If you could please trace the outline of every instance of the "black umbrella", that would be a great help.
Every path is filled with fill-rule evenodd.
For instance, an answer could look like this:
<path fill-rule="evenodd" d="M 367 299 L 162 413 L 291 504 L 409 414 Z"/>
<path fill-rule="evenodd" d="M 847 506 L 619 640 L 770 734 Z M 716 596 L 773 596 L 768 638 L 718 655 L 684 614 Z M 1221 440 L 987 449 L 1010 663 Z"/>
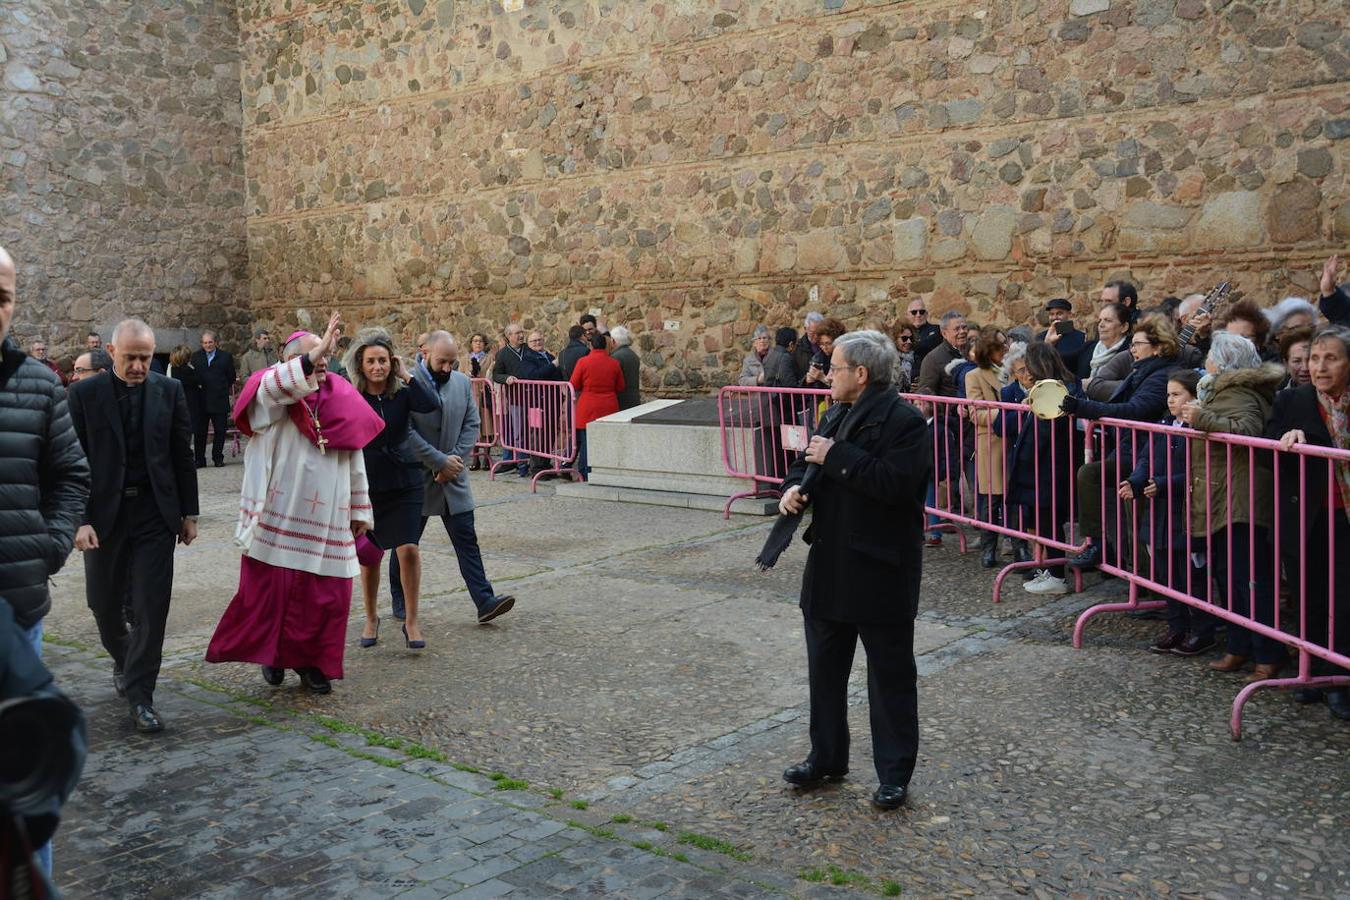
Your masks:
<path fill-rule="evenodd" d="M 775 565 L 781 555 L 791 543 L 804 512 L 793 514 L 779 514 L 762 549 L 755 561 L 760 571 L 767 571 Z M 819 464 L 811 463 L 807 468 L 799 487 L 802 494 L 809 496 L 811 490 L 819 479 L 821 468 Z"/>

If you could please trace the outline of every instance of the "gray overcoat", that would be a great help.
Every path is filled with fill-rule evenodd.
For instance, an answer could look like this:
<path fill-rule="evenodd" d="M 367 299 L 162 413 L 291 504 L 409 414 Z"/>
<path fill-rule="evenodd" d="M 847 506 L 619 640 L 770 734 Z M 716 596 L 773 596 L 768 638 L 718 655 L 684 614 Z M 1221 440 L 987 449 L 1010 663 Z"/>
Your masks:
<path fill-rule="evenodd" d="M 437 386 L 423 363 L 414 368 L 414 376 L 437 393 L 440 399 L 439 409 L 430 413 L 411 413 L 408 445 L 425 469 L 423 516 L 453 515 L 473 511 L 474 503 L 468 478 L 467 463 L 480 431 L 480 416 L 473 395 L 471 379 L 457 370 L 444 385 Z M 441 483 L 434 482 L 434 475 L 453 454 L 466 462 L 466 468 L 452 481 Z"/>

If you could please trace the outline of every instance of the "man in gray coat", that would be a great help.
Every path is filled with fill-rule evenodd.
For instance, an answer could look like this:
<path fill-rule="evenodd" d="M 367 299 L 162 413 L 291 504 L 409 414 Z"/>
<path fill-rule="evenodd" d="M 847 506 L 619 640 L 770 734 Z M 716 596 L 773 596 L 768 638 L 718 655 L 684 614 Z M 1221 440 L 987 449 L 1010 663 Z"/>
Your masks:
<path fill-rule="evenodd" d="M 432 514 L 441 518 L 456 553 L 461 575 L 477 608 L 479 625 L 486 623 L 511 610 L 515 601 L 511 595 L 495 595 L 484 569 L 474 523 L 474 502 L 465 465 L 479 434 L 480 419 L 469 376 L 454 370 L 458 347 L 446 331 L 434 331 L 427 338 L 427 357 L 414 368 L 414 377 L 422 380 L 440 397 L 440 409 L 431 413 L 412 413 L 409 446 L 427 471 L 422 526 Z M 391 557 L 390 566 L 391 591 L 396 615 L 403 603 L 397 560 Z"/>

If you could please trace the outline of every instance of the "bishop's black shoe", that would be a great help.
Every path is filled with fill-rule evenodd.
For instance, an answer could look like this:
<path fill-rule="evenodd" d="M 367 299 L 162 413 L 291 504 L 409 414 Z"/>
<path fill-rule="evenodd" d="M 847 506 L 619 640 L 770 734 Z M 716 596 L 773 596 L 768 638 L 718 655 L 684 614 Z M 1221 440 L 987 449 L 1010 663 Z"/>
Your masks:
<path fill-rule="evenodd" d="M 878 808 L 884 810 L 892 810 L 896 809 L 905 803 L 907 796 L 907 785 L 888 785 L 884 784 L 879 786 L 872 798 L 872 803 Z"/>
<path fill-rule="evenodd" d="M 263 678 L 269 685 L 276 686 L 280 686 L 284 680 L 284 669 L 263 665 L 261 667 Z"/>
<path fill-rule="evenodd" d="M 318 668 L 310 667 L 296 670 L 305 688 L 317 694 L 330 694 L 332 689 L 331 683 Z"/>
<path fill-rule="evenodd" d="M 843 780 L 847 774 L 847 769 L 836 773 L 822 771 L 810 762 L 804 762 L 785 769 L 783 779 L 794 786 L 806 788 L 814 787 L 823 783 Z"/>
<path fill-rule="evenodd" d="M 164 727 L 156 712 L 151 706 L 144 704 L 137 704 L 131 710 L 131 719 L 137 731 L 141 733 L 156 733 L 162 731 Z"/>

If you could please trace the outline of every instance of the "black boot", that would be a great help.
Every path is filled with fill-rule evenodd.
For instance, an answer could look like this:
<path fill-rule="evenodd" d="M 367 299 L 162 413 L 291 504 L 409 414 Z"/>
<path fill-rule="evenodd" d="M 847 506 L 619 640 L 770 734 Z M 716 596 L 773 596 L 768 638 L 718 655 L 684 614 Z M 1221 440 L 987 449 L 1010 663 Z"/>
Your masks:
<path fill-rule="evenodd" d="M 1015 561 L 1021 563 L 1030 561 L 1034 558 L 1026 541 L 1016 539 L 1013 543 L 1013 553 Z"/>
<path fill-rule="evenodd" d="M 997 549 L 998 535 L 992 532 L 984 532 L 981 536 L 981 565 L 985 568 L 995 568 L 998 564 L 998 554 Z"/>

